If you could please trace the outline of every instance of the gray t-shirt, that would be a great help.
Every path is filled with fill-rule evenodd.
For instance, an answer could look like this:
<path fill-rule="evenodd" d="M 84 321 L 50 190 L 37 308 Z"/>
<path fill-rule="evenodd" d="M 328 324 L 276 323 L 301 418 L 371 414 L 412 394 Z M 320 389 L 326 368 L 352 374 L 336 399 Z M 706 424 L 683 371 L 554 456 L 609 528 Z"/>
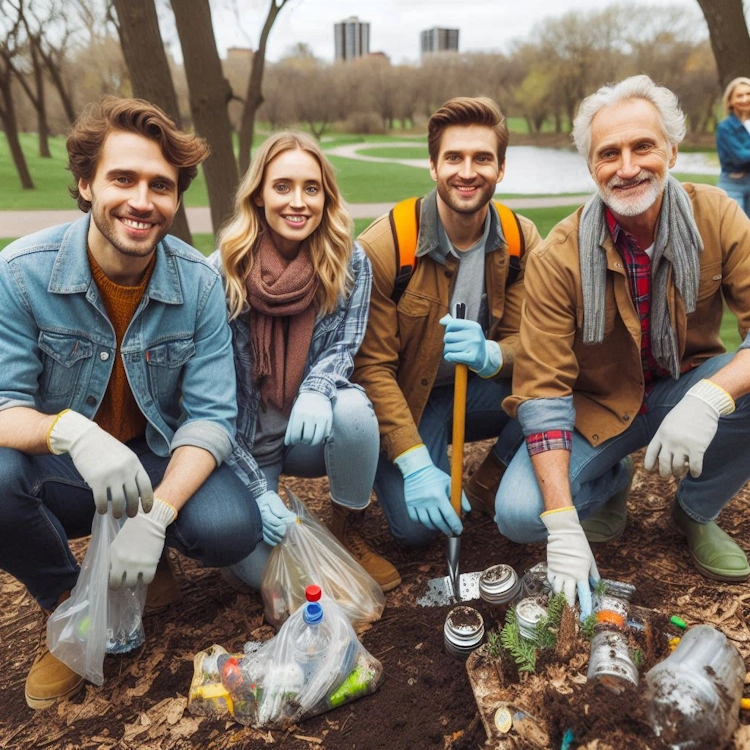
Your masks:
<path fill-rule="evenodd" d="M 274 464 L 283 460 L 284 450 L 284 438 L 288 422 L 288 417 L 284 415 L 282 411 L 270 404 L 266 404 L 265 409 L 261 407 L 258 411 L 253 451 L 253 456 L 260 467 Z"/>
<path fill-rule="evenodd" d="M 466 304 L 466 313 L 465 318 L 479 323 L 486 332 L 488 324 L 488 305 L 485 284 L 485 249 L 491 225 L 491 217 L 488 211 L 482 236 L 476 244 L 464 251 L 457 250 L 450 241 L 438 216 L 438 231 L 441 248 L 447 257 L 450 253 L 459 260 L 458 268 L 449 307 L 451 314 L 455 315 L 456 304 L 462 302 Z M 441 386 L 453 383 L 455 376 L 455 365 L 441 358 L 440 365 L 434 386 Z"/>

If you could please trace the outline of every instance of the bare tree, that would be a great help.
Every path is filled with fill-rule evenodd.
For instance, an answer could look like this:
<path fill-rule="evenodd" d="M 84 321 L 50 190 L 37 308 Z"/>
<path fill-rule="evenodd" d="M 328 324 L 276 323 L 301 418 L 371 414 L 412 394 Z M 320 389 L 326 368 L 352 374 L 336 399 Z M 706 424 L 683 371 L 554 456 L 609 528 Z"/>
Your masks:
<path fill-rule="evenodd" d="M 726 86 L 734 77 L 747 76 L 750 63 L 750 35 L 744 13 L 742 0 L 697 0 L 708 26 L 711 44 L 717 65 L 721 87 Z"/>
<path fill-rule="evenodd" d="M 154 0 L 113 0 L 117 16 L 117 28 L 126 62 L 132 83 L 134 95 L 157 104 L 179 124 L 180 116 L 176 94 L 159 28 Z M 183 203 L 180 208 L 175 217 L 172 233 L 187 242 L 193 243 Z"/>
<path fill-rule="evenodd" d="M 233 150 L 232 137 L 227 108 L 232 95 L 231 88 L 223 73 L 212 26 L 211 12 L 208 0 L 171 0 L 182 51 L 189 88 L 190 107 L 194 125 L 198 133 L 207 140 L 211 148 L 211 155 L 203 165 L 210 201 L 212 223 L 215 234 L 232 213 L 234 193 L 238 182 L 238 172 Z"/>
<path fill-rule="evenodd" d="M 244 174 L 250 163 L 256 114 L 264 99 L 262 89 L 267 41 L 272 27 L 280 11 L 289 0 L 271 0 L 269 10 L 260 37 L 258 48 L 253 57 L 251 72 L 248 84 L 239 132 L 239 160 L 240 172 Z"/>
<path fill-rule="evenodd" d="M 5 21 L 9 26 L 0 25 L 0 91 L 0 118 L 12 158 L 23 189 L 34 189 L 34 184 L 20 142 L 12 89 L 12 81 L 14 77 L 13 61 L 18 52 L 18 35 L 20 24 L 20 19 L 5 16 Z"/>

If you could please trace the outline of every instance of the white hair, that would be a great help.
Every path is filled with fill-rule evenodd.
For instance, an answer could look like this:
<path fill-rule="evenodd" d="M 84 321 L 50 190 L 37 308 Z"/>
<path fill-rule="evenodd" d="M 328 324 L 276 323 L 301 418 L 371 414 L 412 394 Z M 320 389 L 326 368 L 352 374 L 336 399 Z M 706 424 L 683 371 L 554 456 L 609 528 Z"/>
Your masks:
<path fill-rule="evenodd" d="M 577 150 L 588 162 L 590 158 L 592 121 L 598 112 L 605 108 L 627 100 L 642 99 L 651 103 L 658 111 L 664 135 L 671 146 L 677 146 L 683 139 L 686 133 L 685 115 L 680 108 L 676 95 L 665 87 L 658 85 L 646 75 L 637 75 L 625 79 L 615 84 L 603 86 L 593 94 L 584 99 L 574 121 L 572 134 Z"/>

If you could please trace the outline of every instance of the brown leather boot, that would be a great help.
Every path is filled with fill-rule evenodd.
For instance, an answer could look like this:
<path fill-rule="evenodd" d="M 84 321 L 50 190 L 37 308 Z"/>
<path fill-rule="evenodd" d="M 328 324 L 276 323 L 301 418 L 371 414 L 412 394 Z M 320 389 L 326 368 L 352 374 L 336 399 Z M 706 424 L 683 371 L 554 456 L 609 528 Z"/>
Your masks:
<path fill-rule="evenodd" d="M 144 615 L 150 615 L 158 613 L 167 607 L 182 600 L 182 593 L 174 573 L 174 569 L 167 548 L 165 547 L 158 563 L 153 581 L 148 586 L 144 611 Z"/>
<path fill-rule="evenodd" d="M 330 531 L 355 559 L 379 585 L 383 592 L 390 591 L 399 585 L 402 579 L 395 567 L 389 562 L 369 548 L 362 535 L 362 531 L 366 510 L 353 510 L 332 501 L 332 516 Z"/>
<path fill-rule="evenodd" d="M 495 500 L 498 487 L 507 467 L 497 456 L 491 447 L 486 457 L 471 477 L 465 489 L 466 495 L 473 510 L 478 511 L 494 519 L 495 513 Z"/>
<path fill-rule="evenodd" d="M 52 705 L 57 699 L 71 697 L 80 691 L 84 684 L 84 679 L 65 664 L 56 658 L 48 649 L 46 635 L 48 618 L 51 612 L 43 609 L 44 616 L 36 656 L 26 680 L 25 687 L 25 694 L 27 705 L 33 709 L 44 709 Z M 66 591 L 59 598 L 58 605 L 70 597 L 70 592 Z"/>

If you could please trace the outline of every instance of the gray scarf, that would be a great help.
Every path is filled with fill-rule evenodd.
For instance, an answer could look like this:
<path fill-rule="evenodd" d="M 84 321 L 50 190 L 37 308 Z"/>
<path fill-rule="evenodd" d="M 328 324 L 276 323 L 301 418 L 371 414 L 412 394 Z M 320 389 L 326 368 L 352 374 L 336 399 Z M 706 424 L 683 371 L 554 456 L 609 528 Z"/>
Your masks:
<path fill-rule="evenodd" d="M 666 182 L 651 264 L 652 282 L 651 305 L 651 348 L 656 361 L 677 379 L 681 371 L 676 331 L 672 328 L 667 301 L 669 268 L 673 269 L 675 285 L 684 302 L 686 313 L 690 315 L 695 310 L 700 271 L 699 253 L 703 250 L 703 244 L 694 221 L 690 198 L 677 180 L 669 176 Z M 605 322 L 606 256 L 604 245 L 608 232 L 605 214 L 605 203 L 596 194 L 585 206 L 582 213 L 579 232 L 579 253 L 584 311 L 583 330 L 583 342 L 588 345 L 603 341 Z"/>

